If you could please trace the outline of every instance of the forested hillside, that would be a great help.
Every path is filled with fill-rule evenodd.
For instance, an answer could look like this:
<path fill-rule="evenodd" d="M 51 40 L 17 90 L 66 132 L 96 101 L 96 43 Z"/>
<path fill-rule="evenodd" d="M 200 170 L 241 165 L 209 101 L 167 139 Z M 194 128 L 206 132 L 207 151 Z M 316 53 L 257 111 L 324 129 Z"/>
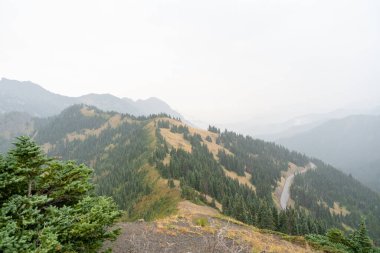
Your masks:
<path fill-rule="evenodd" d="M 349 176 L 318 160 L 313 160 L 319 169 L 309 171 L 304 174 L 296 176 L 291 189 L 292 197 L 297 205 L 308 208 L 313 215 L 319 219 L 328 220 L 332 220 L 338 228 L 340 223 L 344 226 L 344 224 L 353 228 L 358 226 L 361 216 L 366 217 L 367 225 L 371 234 L 375 236 L 380 234 L 380 207 L 379 203 L 380 199 L 379 195 L 375 193 L 350 176 Z M 334 207 L 333 216 L 331 216 L 330 208 L 325 207 Z M 378 235 L 375 242 L 380 243 Z"/>
<path fill-rule="evenodd" d="M 346 231 L 358 226 L 361 214 L 367 218 L 370 235 L 378 242 L 380 238 L 379 196 L 353 179 L 318 161 L 274 144 L 210 127 L 208 131 L 193 128 L 176 119 L 163 115 L 144 117 L 135 117 L 114 112 L 104 112 L 89 106 L 77 105 L 68 108 L 58 116 L 42 123 L 29 132 L 49 155 L 83 163 L 95 169 L 93 179 L 96 194 L 112 196 L 121 209 L 126 210 L 124 218 L 128 220 L 140 218 L 151 220 L 175 212 L 178 202 L 182 199 L 187 199 L 195 203 L 210 205 L 224 214 L 260 228 L 275 230 L 292 235 L 323 234 L 331 227 L 337 227 Z M 305 169 L 312 162 L 317 168 L 296 177 L 291 192 L 291 200 L 286 211 L 279 207 L 276 191 L 280 189 L 285 175 L 294 168 Z"/>
<path fill-rule="evenodd" d="M 331 120 L 308 131 L 286 138 L 279 139 L 278 142 L 290 148 L 318 158 L 338 168 L 346 173 L 350 173 L 368 186 L 379 192 L 380 192 L 380 153 L 378 152 L 380 148 L 380 135 L 378 130 L 380 129 L 380 116 L 372 115 L 354 115 L 341 119 Z"/>

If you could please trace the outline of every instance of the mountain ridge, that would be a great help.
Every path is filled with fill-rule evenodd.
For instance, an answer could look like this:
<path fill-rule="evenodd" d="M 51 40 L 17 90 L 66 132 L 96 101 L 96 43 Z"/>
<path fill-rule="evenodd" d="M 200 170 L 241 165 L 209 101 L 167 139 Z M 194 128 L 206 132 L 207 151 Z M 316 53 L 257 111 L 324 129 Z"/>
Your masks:
<path fill-rule="evenodd" d="M 140 99 L 136 101 L 128 98 L 120 98 L 110 94 L 98 94 L 92 93 L 76 97 L 65 96 L 50 92 L 39 85 L 29 81 L 20 81 L 3 78 L 0 81 L 0 113 L 3 113 L 15 111 L 26 112 L 33 116 L 42 117 L 46 117 L 56 115 L 69 106 L 76 104 L 84 104 L 93 105 L 103 110 L 110 111 L 116 111 L 122 113 L 126 113 L 137 116 L 143 115 L 147 116 L 151 114 L 166 113 L 178 118 L 184 118 L 181 114 L 172 109 L 168 104 L 158 98 L 152 97 L 144 100 Z"/>
<path fill-rule="evenodd" d="M 371 234 L 379 243 L 379 218 L 380 197 L 353 179 L 318 160 L 313 159 L 271 143 L 211 127 L 207 130 L 196 129 L 177 119 L 173 119 L 165 115 L 145 117 L 136 117 L 114 112 L 104 112 L 92 106 L 74 105 L 64 110 L 61 114 L 46 121 L 35 124 L 36 128 L 30 133 L 49 155 L 83 163 L 94 168 L 94 180 L 97 186 L 96 193 L 113 197 L 125 213 L 124 220 L 135 220 L 141 218 L 148 220 L 155 220 L 175 213 L 181 200 L 189 200 L 198 204 L 213 206 L 225 215 L 260 228 L 275 230 L 293 235 L 300 235 L 308 233 L 323 233 L 330 225 L 344 229 L 357 226 L 361 215 L 368 217 Z M 287 210 L 280 210 L 274 197 L 275 192 L 286 173 L 290 172 L 290 162 L 301 169 L 310 162 L 316 164 L 318 168 L 295 176 L 290 190 L 292 202 Z M 357 193 L 350 198 L 344 195 L 345 185 Z M 321 181 L 330 182 L 320 189 Z M 334 184 L 342 188 L 334 188 Z M 345 210 L 342 215 L 339 210 Z"/>

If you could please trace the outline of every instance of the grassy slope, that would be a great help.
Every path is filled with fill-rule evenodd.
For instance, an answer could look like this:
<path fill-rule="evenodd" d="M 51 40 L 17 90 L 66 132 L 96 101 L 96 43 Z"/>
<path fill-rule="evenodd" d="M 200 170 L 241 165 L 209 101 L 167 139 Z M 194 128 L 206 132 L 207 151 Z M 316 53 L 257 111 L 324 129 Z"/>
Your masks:
<path fill-rule="evenodd" d="M 122 220 L 135 220 L 139 218 L 143 218 L 146 220 L 152 220 L 164 217 L 174 213 L 177 211 L 177 204 L 180 199 L 180 192 L 178 188 L 169 189 L 168 185 L 167 180 L 161 178 L 156 168 L 149 164 L 147 159 L 145 165 L 141 169 L 147 172 L 145 180 L 145 183 L 150 184 L 153 190 L 150 194 L 145 196 L 135 205 L 134 209 L 134 213 L 130 216 L 125 215 Z M 154 122 L 150 121 L 145 127 L 149 135 L 150 142 L 149 153 L 153 153 L 154 150 L 157 144 L 155 133 Z"/>

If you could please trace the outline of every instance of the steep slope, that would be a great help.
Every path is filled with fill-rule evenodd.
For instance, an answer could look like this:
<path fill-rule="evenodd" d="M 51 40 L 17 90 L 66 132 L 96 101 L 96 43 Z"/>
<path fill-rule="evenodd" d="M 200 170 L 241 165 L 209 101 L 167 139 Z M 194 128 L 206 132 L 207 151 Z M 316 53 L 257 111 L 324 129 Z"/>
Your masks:
<path fill-rule="evenodd" d="M 45 117 L 59 114 L 61 111 L 69 106 L 76 104 L 86 104 L 95 106 L 106 111 L 113 111 L 131 114 L 137 116 L 164 113 L 180 118 L 184 118 L 179 113 L 170 108 L 170 106 L 163 101 L 156 98 L 151 98 L 143 100 L 134 101 L 128 98 L 124 98 L 122 99 L 109 94 L 90 94 L 79 97 L 68 97 L 52 93 L 44 89 L 40 86 L 31 82 L 19 82 L 19 81 L 2 78 L 0 81 L 0 113 L 12 112 L 14 111 L 25 112 L 33 116 L 41 117 Z"/>
<path fill-rule="evenodd" d="M 149 252 L 184 253 L 190 252 L 203 253 L 209 253 L 213 252 L 224 253 L 239 252 L 244 253 L 261 252 L 294 253 L 302 253 L 317 252 L 309 247 L 303 237 L 297 236 L 290 236 L 269 231 L 265 231 L 242 223 L 228 217 L 221 215 L 214 209 L 210 207 L 197 205 L 188 201 L 183 201 L 179 203 L 179 210 L 177 214 L 152 222 L 137 222 L 121 223 L 116 226 L 121 229 L 121 234 L 116 241 L 108 242 L 104 245 L 103 249 L 111 248 L 114 253 L 122 253 L 127 251 L 132 253 Z"/>
<path fill-rule="evenodd" d="M 210 205 L 224 214 L 251 225 L 264 229 L 276 230 L 290 235 L 302 235 L 310 233 L 324 233 L 328 227 L 334 226 L 342 228 L 356 227 L 361 215 L 365 215 L 370 223 L 370 234 L 379 242 L 379 215 L 380 197 L 361 184 L 331 167 L 326 168 L 323 163 L 274 144 L 210 127 L 209 131 L 193 128 L 180 121 L 164 116 L 137 117 L 111 112 L 103 112 L 94 107 L 79 105 L 64 110 L 60 115 L 33 129 L 31 133 L 50 155 L 76 160 L 93 167 L 95 171 L 93 180 L 96 184 L 95 193 L 112 196 L 125 212 L 124 220 L 134 220 L 138 219 L 153 220 L 175 214 L 185 199 L 200 205 Z M 275 191 L 281 184 L 282 178 L 298 169 L 306 168 L 311 163 L 315 163 L 317 176 L 310 172 L 295 177 L 291 192 L 292 203 L 288 209 L 282 211 L 277 204 Z M 350 187 L 350 197 L 345 196 L 346 187 Z M 320 184 L 318 180 L 325 180 L 326 184 Z M 344 215 L 337 211 L 345 210 Z M 318 188 L 318 183 L 324 187 Z"/>
<path fill-rule="evenodd" d="M 321 159 L 335 166 L 345 172 L 350 173 L 367 185 L 380 192 L 380 155 L 378 151 L 380 147 L 380 116 L 360 115 L 357 115 L 338 120 L 329 121 L 304 133 L 296 135 L 292 137 L 278 140 L 277 142 L 287 147 L 307 154 Z"/>

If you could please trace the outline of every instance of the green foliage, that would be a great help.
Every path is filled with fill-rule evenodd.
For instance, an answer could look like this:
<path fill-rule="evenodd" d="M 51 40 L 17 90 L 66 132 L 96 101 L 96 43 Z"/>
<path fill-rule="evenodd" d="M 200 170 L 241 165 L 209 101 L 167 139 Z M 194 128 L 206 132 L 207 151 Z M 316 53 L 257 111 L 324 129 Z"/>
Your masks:
<path fill-rule="evenodd" d="M 340 230 L 336 228 L 332 228 L 327 231 L 326 235 L 329 241 L 336 243 L 339 243 L 344 244 L 346 239 L 345 240 L 345 236 L 343 232 L 343 231 Z"/>
<path fill-rule="evenodd" d="M 93 197 L 89 195 L 92 186 L 89 181 L 92 170 L 83 165 L 77 165 L 71 161 L 61 162 L 45 157 L 38 146 L 27 137 L 19 137 L 14 148 L 10 150 L 5 158 L 0 157 L 0 252 L 96 252 L 103 240 L 115 238 L 117 231 L 108 229 L 120 214 L 112 199 L 104 197 Z"/>
<path fill-rule="evenodd" d="M 170 122 L 166 120 L 158 120 L 157 123 L 157 127 L 160 128 L 164 128 L 169 129 L 170 127 Z"/>
<path fill-rule="evenodd" d="M 169 196 L 163 196 L 158 199 L 147 204 L 150 205 L 141 212 L 142 213 L 134 213 L 134 216 L 129 217 L 131 221 L 132 220 L 135 220 L 141 217 L 146 221 L 150 221 L 167 216 L 174 213 L 177 209 L 177 202 L 173 200 L 174 199 Z"/>
<path fill-rule="evenodd" d="M 261 198 L 271 199 L 273 188 L 276 187 L 281 175 L 281 171 L 286 171 L 288 168 L 288 162 L 291 162 L 302 167 L 308 163 L 308 159 L 304 156 L 295 152 L 291 152 L 283 147 L 279 146 L 249 137 L 226 131 L 221 133 L 219 141 L 226 148 L 234 154 L 234 163 L 238 165 L 238 171 L 242 176 L 242 167 L 247 172 L 255 176 L 252 177 L 252 182 L 256 187 L 256 193 Z"/>
<path fill-rule="evenodd" d="M 245 168 L 244 160 L 238 160 L 232 156 L 221 152 L 219 154 L 223 161 L 219 163 L 214 158 L 213 154 L 209 152 L 207 146 L 201 143 L 202 139 L 199 135 L 188 135 L 187 138 L 192 145 L 192 152 L 189 153 L 181 149 L 172 149 L 170 152 L 170 164 L 164 165 L 161 161 L 166 155 L 166 144 L 164 140 L 159 137 L 160 142 L 154 155 L 152 161 L 154 161 L 162 176 L 169 179 L 178 179 L 181 183 L 181 193 L 182 197 L 198 204 L 207 203 L 204 194 L 208 195 L 219 202 L 223 205 L 223 213 L 246 223 L 255 225 L 261 228 L 271 229 L 281 231 L 285 233 L 297 235 L 308 233 L 312 231 L 316 233 L 325 233 L 325 223 L 316 220 L 299 210 L 289 210 L 278 212 L 273 203 L 271 198 L 261 198 L 254 193 L 250 188 L 226 176 L 222 168 L 220 163 L 226 165 L 230 163 L 232 168 Z"/>
<path fill-rule="evenodd" d="M 204 217 L 199 217 L 201 218 L 196 218 L 194 221 L 194 223 L 198 226 L 204 227 L 209 225 L 208 219 Z"/>
<path fill-rule="evenodd" d="M 169 189 L 170 188 L 175 188 L 174 180 L 173 179 L 169 179 L 168 182 Z"/>
<path fill-rule="evenodd" d="M 244 170 L 245 172 L 244 164 L 240 161 L 242 160 L 237 159 L 235 156 L 227 154 L 226 153 L 224 150 L 219 150 L 218 155 L 221 166 L 222 164 L 226 169 L 234 171 L 239 175 L 242 176 L 244 176 Z"/>
<path fill-rule="evenodd" d="M 95 107 L 91 106 L 88 107 L 89 110 L 94 110 L 96 114 L 89 116 L 84 116 L 80 110 L 84 105 L 74 105 L 64 110 L 61 114 L 39 129 L 39 133 L 36 138 L 37 142 L 42 143 L 48 142 L 53 143 L 64 137 L 67 133 L 78 132 L 82 129 L 88 128 L 90 129 L 94 129 L 98 128 L 107 121 L 108 117 Z"/>
<path fill-rule="evenodd" d="M 370 238 L 369 238 L 367 229 L 365 223 L 364 219 L 362 219 L 359 228 L 352 233 L 348 236 L 344 235 L 343 231 L 335 228 L 328 230 L 325 236 L 312 234 L 306 236 L 307 241 L 315 248 L 321 250 L 325 252 L 338 253 L 374 253 L 379 252 L 379 248 L 376 248 Z"/>
<path fill-rule="evenodd" d="M 280 146 L 227 131 L 222 132 L 213 126 L 208 129 L 217 134 L 216 143 L 228 150 L 233 154 L 220 152 L 218 161 L 209 151 L 200 135 L 191 135 L 186 126 L 175 126 L 161 116 L 155 124 L 156 137 L 155 141 L 150 134 L 148 125 L 155 116 L 135 118 L 121 114 L 122 124 L 115 126 L 108 126 L 104 122 L 115 114 L 94 110 L 95 115 L 85 116 L 80 112 L 81 106 L 75 106 L 61 115 L 47 121 L 38 128 L 37 140 L 48 140 L 51 145 L 49 155 L 61 157 L 66 160 L 75 160 L 80 163 L 84 163 L 94 168 L 92 180 L 95 184 L 94 192 L 99 195 L 112 196 L 120 208 L 126 210 L 130 217 L 157 217 L 157 212 L 164 213 L 173 206 L 169 199 L 162 198 L 146 199 L 147 210 L 139 204 L 145 201 L 144 197 L 154 191 L 154 182 L 147 180 L 147 174 L 154 165 L 163 177 L 169 179 L 169 187 L 173 187 L 172 179 L 180 180 L 182 197 L 197 203 L 208 203 L 205 199 L 206 194 L 223 205 L 223 212 L 241 221 L 263 228 L 272 229 L 292 235 L 315 234 L 324 234 L 328 228 L 335 226 L 341 228 L 343 223 L 353 227 L 358 226 L 361 215 L 366 216 L 370 235 L 379 243 L 380 228 L 379 197 L 353 179 L 320 162 L 295 152 L 291 152 Z M 316 164 L 318 169 L 296 176 L 290 192 L 295 202 L 295 208 L 278 211 L 273 203 L 272 194 L 283 171 L 287 170 L 289 161 L 301 167 L 311 162 Z M 0 176 L 0 199 L 7 195 L 9 191 L 22 191 L 26 196 L 30 185 L 32 195 L 36 193 L 40 194 L 38 184 L 49 184 L 43 180 L 33 180 L 33 169 L 29 168 L 24 177 L 12 177 L 9 173 L 6 158 L 0 158 L 0 166 L 4 167 Z M 177 133 L 182 133 L 184 137 L 192 146 L 192 152 L 188 153 L 183 150 L 170 149 L 161 135 L 159 128 L 165 128 Z M 256 192 L 225 175 L 222 165 L 242 176 L 246 171 L 252 175 L 251 182 L 256 186 Z M 336 200 L 346 207 L 352 213 L 346 216 L 331 214 L 328 208 L 320 203 L 326 203 L 331 207 Z M 79 139 L 69 140 L 66 135 L 73 132 L 88 133 L 88 129 L 94 129 L 103 126 L 101 132 Z M 69 166 L 50 161 L 52 171 L 55 167 L 64 174 L 56 174 L 57 180 L 64 180 L 65 172 L 61 169 Z M 75 202 L 76 192 L 70 187 L 56 192 L 57 195 L 66 194 Z M 164 164 L 163 160 L 170 157 L 170 162 Z M 49 127 L 56 130 L 50 132 Z"/>
<path fill-rule="evenodd" d="M 352 227 L 357 227 L 360 221 L 361 216 L 365 216 L 367 221 L 369 232 L 377 244 L 380 244 L 380 196 L 361 184 L 356 180 L 346 175 L 330 166 L 323 163 L 317 160 L 312 161 L 318 166 L 318 170 L 311 170 L 303 174 L 295 176 L 293 185 L 291 187 L 291 195 L 297 205 L 305 207 L 317 218 L 325 220 L 332 226 L 342 228 L 342 222 Z M 328 208 L 320 204 L 323 200 L 329 207 L 333 207 L 334 202 L 338 202 L 349 210 L 351 214 L 345 215 L 331 215 Z"/>
<path fill-rule="evenodd" d="M 141 169 L 146 163 L 151 155 L 149 148 L 150 140 L 144 123 L 131 123 L 126 122 L 114 128 L 110 127 L 105 128 L 98 136 L 94 135 L 87 136 L 84 140 L 77 139 L 70 141 L 59 139 L 55 144 L 53 148 L 49 151 L 49 155 L 62 157 L 64 159 L 76 160 L 76 161 L 90 165 L 94 168 L 94 174 L 93 181 L 95 184 L 95 192 L 99 195 L 112 196 L 120 208 L 127 211 L 131 216 L 133 211 L 133 206 L 144 196 L 150 193 L 152 189 L 150 185 L 144 182 L 146 171 Z M 65 119 L 70 121 L 70 117 Z M 127 116 L 123 116 L 122 120 Z M 65 115 L 60 116 L 65 117 Z"/>
<path fill-rule="evenodd" d="M 181 197 L 190 201 L 196 204 L 202 205 L 206 202 L 198 192 L 191 187 L 188 186 L 181 182 Z"/>

